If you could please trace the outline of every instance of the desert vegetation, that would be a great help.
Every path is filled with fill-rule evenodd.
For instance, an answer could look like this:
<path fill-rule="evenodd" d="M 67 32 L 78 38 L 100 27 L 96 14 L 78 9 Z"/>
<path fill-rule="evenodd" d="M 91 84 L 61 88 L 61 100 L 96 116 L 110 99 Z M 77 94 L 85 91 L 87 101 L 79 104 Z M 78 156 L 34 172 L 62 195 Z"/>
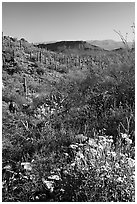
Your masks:
<path fill-rule="evenodd" d="M 3 63 L 2 68 L 2 201 L 7 202 L 47 202 L 51 201 L 62 202 L 135 202 L 135 51 L 134 47 L 108 51 L 81 41 L 51 45 L 51 46 L 31 44 L 24 39 L 18 39 L 6 36 L 3 36 L 2 43 L 2 59 Z"/>

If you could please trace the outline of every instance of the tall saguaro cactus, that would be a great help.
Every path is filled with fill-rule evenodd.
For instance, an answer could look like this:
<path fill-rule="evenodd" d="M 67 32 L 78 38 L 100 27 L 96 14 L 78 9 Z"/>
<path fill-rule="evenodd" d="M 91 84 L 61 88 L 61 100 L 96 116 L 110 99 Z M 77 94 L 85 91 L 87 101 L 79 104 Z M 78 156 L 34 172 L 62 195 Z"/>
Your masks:
<path fill-rule="evenodd" d="M 20 42 L 20 50 L 22 46 L 22 44 L 21 39 L 19 42 Z"/>
<path fill-rule="evenodd" d="M 39 61 L 39 52 L 37 52 L 37 61 Z"/>
<path fill-rule="evenodd" d="M 40 51 L 39 58 L 40 63 L 42 60 L 42 51 Z"/>
<path fill-rule="evenodd" d="M 25 95 L 27 96 L 27 83 L 25 75 L 23 78 L 23 86 Z"/>

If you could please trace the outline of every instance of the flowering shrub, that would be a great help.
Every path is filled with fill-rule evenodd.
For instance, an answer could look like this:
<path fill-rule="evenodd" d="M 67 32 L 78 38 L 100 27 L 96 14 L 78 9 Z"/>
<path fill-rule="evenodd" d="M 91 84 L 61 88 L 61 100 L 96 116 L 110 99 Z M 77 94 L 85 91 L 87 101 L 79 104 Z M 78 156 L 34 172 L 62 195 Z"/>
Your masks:
<path fill-rule="evenodd" d="M 5 179 L 3 182 L 3 192 L 5 195 L 9 192 L 9 188 L 13 188 L 13 191 L 11 191 L 11 195 L 17 196 L 17 192 L 21 194 L 22 190 L 26 192 L 25 186 L 27 185 L 28 190 L 29 194 L 31 194 L 30 198 L 23 198 L 27 201 L 41 201 L 42 198 L 45 201 L 87 201 L 94 202 L 92 201 L 105 202 L 123 202 L 130 201 L 130 202 L 135 200 L 135 160 L 127 155 L 120 151 L 115 150 L 112 137 L 108 137 L 104 135 L 105 136 L 98 136 L 94 139 L 90 139 L 84 143 L 71 144 L 69 148 L 73 151 L 73 157 L 70 153 L 64 152 L 61 162 L 60 158 L 58 164 L 52 166 L 52 169 L 48 167 L 48 163 L 53 161 L 54 164 L 56 155 L 52 155 L 48 157 L 48 160 L 39 160 L 37 156 L 31 163 L 27 162 L 21 163 L 20 169 L 18 173 L 12 170 L 13 167 L 9 165 L 3 167 Z M 34 191 L 32 197 L 32 186 L 34 186 Z M 122 137 L 128 136 L 126 134 L 122 134 Z M 69 164 L 68 162 L 68 157 L 71 157 Z M 24 184 L 23 185 L 20 190 L 20 184 Z M 128 146 L 132 144 L 127 143 Z"/>
<path fill-rule="evenodd" d="M 114 151 L 113 141 L 110 137 L 102 136 L 97 138 L 98 145 L 92 146 L 88 143 L 83 145 L 77 144 L 77 150 L 75 153 L 75 158 L 67 169 L 65 174 L 75 176 L 83 175 L 83 181 L 79 180 L 81 186 L 77 186 L 78 190 L 75 193 L 75 201 L 79 201 L 79 195 L 81 191 L 82 196 L 80 201 L 89 201 L 91 202 L 96 201 L 103 202 L 101 201 L 108 202 L 114 201 L 119 202 L 134 201 L 135 197 L 134 191 L 135 185 L 135 177 L 134 179 L 135 171 L 135 160 L 131 158 L 121 152 Z M 76 146 L 71 145 L 71 147 L 75 152 Z M 63 183 L 66 175 L 62 179 L 61 185 Z M 63 192 L 65 195 L 65 188 Z M 76 178 L 79 179 L 81 178 Z"/>

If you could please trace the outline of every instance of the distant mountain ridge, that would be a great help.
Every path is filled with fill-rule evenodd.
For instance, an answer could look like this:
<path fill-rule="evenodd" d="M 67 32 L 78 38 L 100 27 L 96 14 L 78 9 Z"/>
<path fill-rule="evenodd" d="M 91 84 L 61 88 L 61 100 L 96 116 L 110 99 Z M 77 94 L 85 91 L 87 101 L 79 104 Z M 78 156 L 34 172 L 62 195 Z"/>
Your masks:
<path fill-rule="evenodd" d="M 123 42 L 119 41 L 109 40 L 94 40 L 84 41 L 80 40 L 82 41 L 59 41 L 55 42 L 53 41 L 42 43 L 36 43 L 37 47 L 47 49 L 51 51 L 57 52 L 70 53 L 70 52 L 73 53 L 87 52 L 94 51 L 100 51 L 102 50 L 107 51 L 116 50 L 114 49 L 124 48 L 124 46 Z M 130 48 L 132 47 L 132 42 L 128 42 L 129 49 Z"/>
<path fill-rule="evenodd" d="M 91 54 L 91 52 L 102 51 L 105 49 L 99 47 L 95 45 L 93 45 L 85 41 L 58 41 L 60 42 L 48 43 L 49 44 L 41 43 L 36 45 L 38 46 L 36 47 L 45 49 L 56 52 L 61 52 L 67 54 L 79 54 L 77 55 L 86 54 Z"/>
<path fill-rule="evenodd" d="M 91 41 L 86 41 L 89 43 L 93 45 L 99 46 L 99 47 L 104 49 L 107 50 L 116 50 L 114 49 L 124 48 L 124 45 L 122 41 L 107 40 L 89 40 Z M 131 49 L 132 45 L 132 42 L 128 42 L 128 45 Z"/>

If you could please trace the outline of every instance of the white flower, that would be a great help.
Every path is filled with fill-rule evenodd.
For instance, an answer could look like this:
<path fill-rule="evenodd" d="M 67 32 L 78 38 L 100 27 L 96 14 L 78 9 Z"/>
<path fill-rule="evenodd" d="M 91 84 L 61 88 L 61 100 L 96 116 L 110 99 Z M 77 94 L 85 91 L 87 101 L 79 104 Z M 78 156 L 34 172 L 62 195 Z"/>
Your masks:
<path fill-rule="evenodd" d="M 97 151 L 96 150 L 92 148 L 91 152 L 94 154 L 97 154 Z"/>
<path fill-rule="evenodd" d="M 24 169 L 30 171 L 32 170 L 31 163 L 27 162 L 24 162 L 20 164 L 22 165 L 20 166 L 24 166 Z"/>
<path fill-rule="evenodd" d="M 113 136 L 109 136 L 110 139 L 113 139 Z"/>
<path fill-rule="evenodd" d="M 108 142 L 113 143 L 113 139 L 109 139 Z"/>
<path fill-rule="evenodd" d="M 89 145 L 93 147 L 97 147 L 98 146 L 94 140 L 90 138 L 88 142 Z"/>
<path fill-rule="evenodd" d="M 60 191 L 64 193 L 66 191 L 64 189 L 60 189 Z"/>
<path fill-rule="evenodd" d="M 103 136 L 99 136 L 100 141 L 101 140 L 104 140 L 105 142 L 106 139 L 107 138 Z"/>
<path fill-rule="evenodd" d="M 2 169 L 11 170 L 11 165 L 7 165 Z"/>
<path fill-rule="evenodd" d="M 128 144 L 132 144 L 132 140 L 128 138 L 125 138 L 125 139 Z"/>
<path fill-rule="evenodd" d="M 111 154 L 111 152 L 109 151 L 107 151 L 107 156 L 110 156 Z"/>
<path fill-rule="evenodd" d="M 28 179 L 28 177 L 27 176 L 23 176 L 23 178 Z"/>
<path fill-rule="evenodd" d="M 84 157 L 84 155 L 80 152 L 78 152 L 77 155 L 78 158 L 83 159 Z"/>
<path fill-rule="evenodd" d="M 123 165 L 125 163 L 124 160 L 121 159 L 120 161 Z"/>
<path fill-rule="evenodd" d="M 122 182 L 123 180 L 120 176 L 117 180 L 118 182 Z"/>
<path fill-rule="evenodd" d="M 66 170 L 63 171 L 64 175 L 66 175 L 70 173 Z"/>
<path fill-rule="evenodd" d="M 131 180 L 135 180 L 135 175 L 132 175 L 131 178 Z"/>
<path fill-rule="evenodd" d="M 128 138 L 128 135 L 125 133 L 121 133 L 122 138 L 125 139 L 123 138 Z"/>
<path fill-rule="evenodd" d="M 73 167 L 77 164 L 74 162 L 70 165 Z"/>
<path fill-rule="evenodd" d="M 116 153 L 115 152 L 111 152 L 112 157 L 116 158 L 114 157 L 116 157 Z"/>
<path fill-rule="evenodd" d="M 79 147 L 82 147 L 86 144 L 79 143 L 81 144 L 78 144 Z"/>
<path fill-rule="evenodd" d="M 73 145 L 70 145 L 70 148 L 75 149 L 79 146 L 75 145 L 71 144 Z"/>
<path fill-rule="evenodd" d="M 117 162 L 115 165 L 116 168 L 119 168 L 119 164 Z"/>
<path fill-rule="evenodd" d="M 134 167 L 135 165 L 135 160 L 134 160 L 130 158 L 128 158 L 128 163 L 130 167 Z"/>
<path fill-rule="evenodd" d="M 120 153 L 121 158 L 122 157 L 124 157 L 126 156 L 122 153 Z"/>
<path fill-rule="evenodd" d="M 48 181 L 43 178 L 42 177 L 42 182 L 46 185 L 47 189 L 51 191 L 49 192 L 53 192 L 54 188 L 54 181 Z"/>
<path fill-rule="evenodd" d="M 48 179 L 53 180 L 60 180 L 60 177 L 57 175 L 52 175 L 48 177 Z"/>
<path fill-rule="evenodd" d="M 70 155 L 68 153 L 64 153 L 64 155 L 68 157 Z"/>
<path fill-rule="evenodd" d="M 98 148 L 102 150 L 104 149 L 102 145 L 100 143 L 98 147 Z"/>
<path fill-rule="evenodd" d="M 32 163 L 36 161 L 33 159 L 32 159 L 31 163 L 32 161 Z"/>

